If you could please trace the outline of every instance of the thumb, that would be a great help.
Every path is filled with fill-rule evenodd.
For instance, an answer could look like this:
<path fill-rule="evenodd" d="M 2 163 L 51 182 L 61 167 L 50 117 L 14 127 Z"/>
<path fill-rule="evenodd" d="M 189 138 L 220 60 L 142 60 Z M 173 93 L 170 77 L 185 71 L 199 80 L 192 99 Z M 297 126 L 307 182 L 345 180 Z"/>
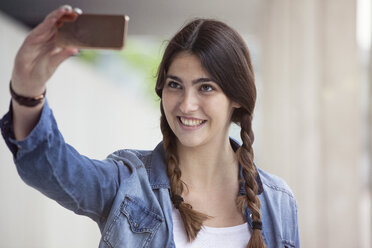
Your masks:
<path fill-rule="evenodd" d="M 70 48 L 65 48 L 57 47 L 52 51 L 50 59 L 50 64 L 53 68 L 57 68 L 62 62 L 73 55 L 75 55 L 79 53 L 79 51 L 77 48 L 73 48 L 69 47 Z"/>

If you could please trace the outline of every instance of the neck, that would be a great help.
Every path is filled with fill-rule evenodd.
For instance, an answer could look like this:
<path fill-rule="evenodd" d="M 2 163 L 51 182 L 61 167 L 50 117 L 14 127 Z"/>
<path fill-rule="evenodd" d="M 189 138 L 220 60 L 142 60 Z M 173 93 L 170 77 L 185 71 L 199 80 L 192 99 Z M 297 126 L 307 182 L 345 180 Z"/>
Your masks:
<path fill-rule="evenodd" d="M 185 182 L 189 189 L 205 189 L 203 190 L 215 189 L 219 186 L 223 187 L 231 184 L 236 184 L 238 180 L 238 174 L 239 168 L 235 153 L 231 147 L 229 138 L 227 137 L 220 142 L 210 142 L 206 145 L 195 147 L 186 147 L 178 142 L 177 150 L 179 158 L 179 164 L 182 174 L 181 179 Z"/>

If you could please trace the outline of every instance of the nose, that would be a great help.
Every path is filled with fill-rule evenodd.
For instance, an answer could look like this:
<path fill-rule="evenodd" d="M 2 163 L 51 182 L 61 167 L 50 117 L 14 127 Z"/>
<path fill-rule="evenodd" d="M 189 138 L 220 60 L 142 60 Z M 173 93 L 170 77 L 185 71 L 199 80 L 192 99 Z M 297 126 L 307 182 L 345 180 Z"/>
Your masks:
<path fill-rule="evenodd" d="M 189 113 L 196 111 L 198 108 L 198 100 L 196 95 L 190 90 L 189 91 L 185 91 L 180 102 L 180 103 L 179 107 L 182 112 L 186 114 Z"/>

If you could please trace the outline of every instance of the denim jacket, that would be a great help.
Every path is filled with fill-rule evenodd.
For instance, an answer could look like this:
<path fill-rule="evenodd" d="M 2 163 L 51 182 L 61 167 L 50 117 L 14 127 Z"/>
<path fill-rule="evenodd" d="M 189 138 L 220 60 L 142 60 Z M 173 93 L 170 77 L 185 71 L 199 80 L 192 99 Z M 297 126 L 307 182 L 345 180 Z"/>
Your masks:
<path fill-rule="evenodd" d="M 58 128 L 51 109 L 46 101 L 39 121 L 28 137 L 21 141 L 15 141 L 12 125 L 12 109 L 0 121 L 0 125 L 4 139 L 13 154 L 18 173 L 25 183 L 33 187 L 75 213 L 88 216 L 98 224 L 102 235 L 99 248 L 128 247 L 148 247 L 163 248 L 174 247 L 172 220 L 172 205 L 169 193 L 170 186 L 164 161 L 164 150 L 161 142 L 153 151 L 131 150 L 120 150 L 113 153 L 102 161 L 90 159 L 80 154 L 71 146 L 66 144 Z M 299 239 L 296 201 L 290 189 L 282 179 L 258 169 L 259 173 L 257 180 L 259 188 L 259 197 L 261 202 L 262 226 L 263 237 L 268 247 L 299 247 Z M 250 210 L 246 207 L 246 218 L 251 229 L 252 223 Z M 236 142 L 230 141 L 235 151 L 239 146 Z M 240 194 L 244 194 L 243 187 Z"/>

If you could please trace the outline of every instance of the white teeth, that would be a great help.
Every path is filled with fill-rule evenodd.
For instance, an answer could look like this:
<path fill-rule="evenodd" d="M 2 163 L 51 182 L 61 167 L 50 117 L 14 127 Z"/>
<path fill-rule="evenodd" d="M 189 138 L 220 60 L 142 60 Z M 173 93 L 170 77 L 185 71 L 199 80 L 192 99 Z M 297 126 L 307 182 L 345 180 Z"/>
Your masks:
<path fill-rule="evenodd" d="M 201 124 L 202 124 L 203 120 L 187 119 L 180 117 L 181 122 L 185 125 L 188 126 L 197 126 Z"/>

